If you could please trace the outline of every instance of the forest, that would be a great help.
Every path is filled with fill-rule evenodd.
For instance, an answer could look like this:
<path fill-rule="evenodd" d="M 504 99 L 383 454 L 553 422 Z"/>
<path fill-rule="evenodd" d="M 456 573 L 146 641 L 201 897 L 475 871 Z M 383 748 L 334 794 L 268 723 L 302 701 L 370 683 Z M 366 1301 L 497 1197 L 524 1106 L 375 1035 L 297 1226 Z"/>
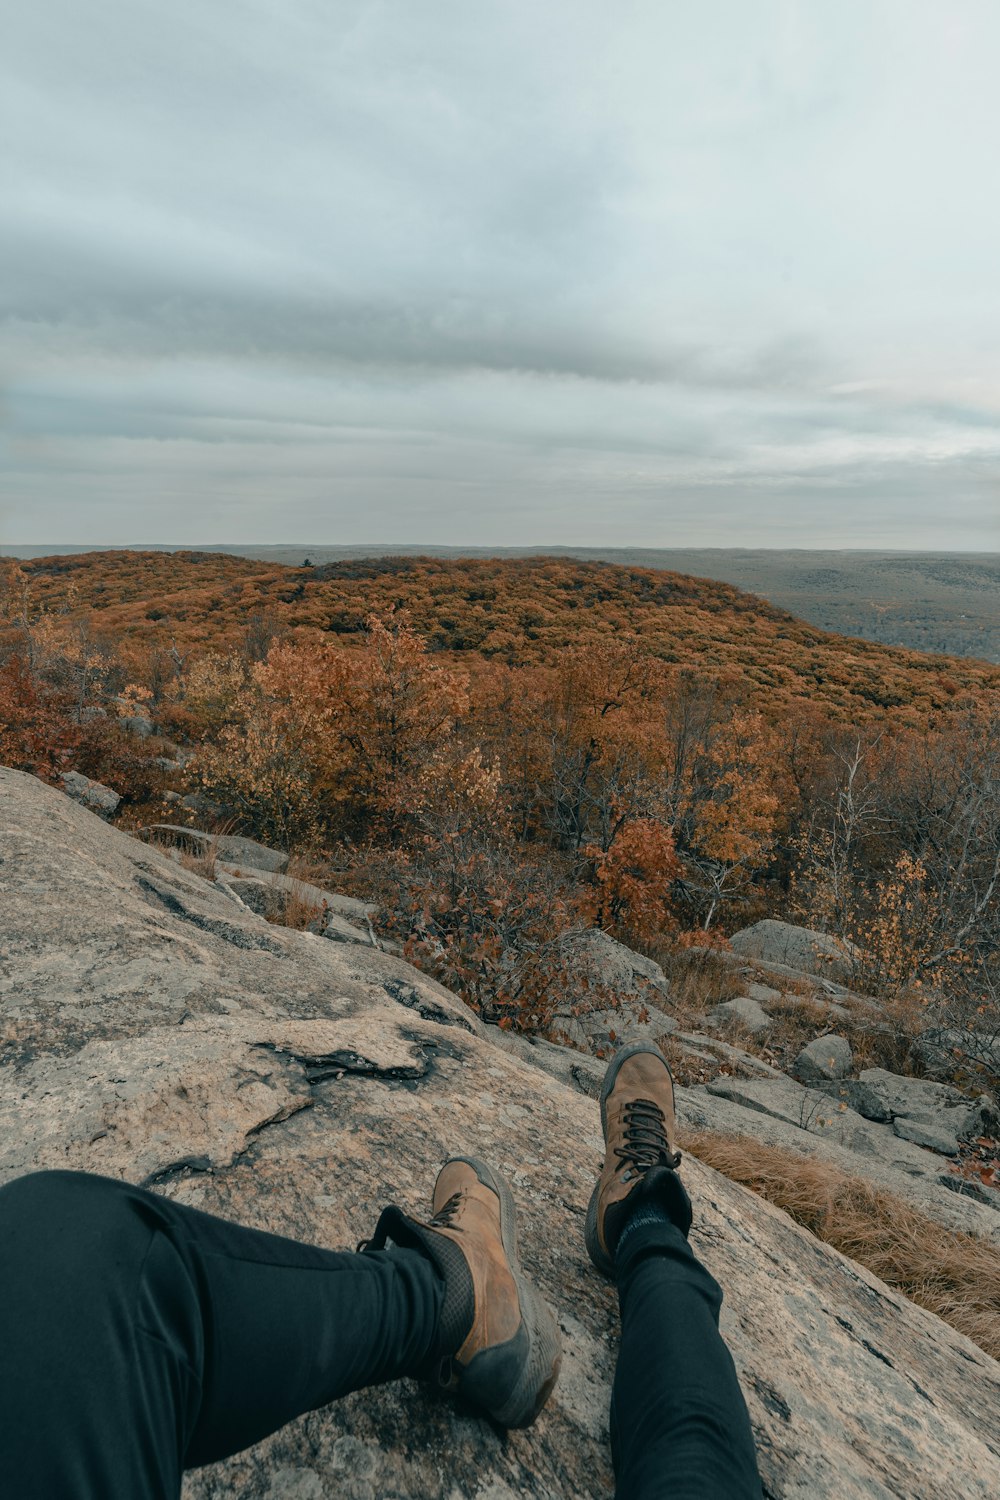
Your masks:
<path fill-rule="evenodd" d="M 543 1033 L 569 984 L 563 936 L 591 924 L 658 958 L 725 943 L 729 932 L 769 915 L 830 932 L 853 958 L 854 984 L 915 1030 L 932 1018 L 995 1031 L 1000 920 L 1000 669 L 966 659 L 934 657 L 827 634 L 728 585 L 650 570 L 558 559 L 377 559 L 288 568 L 215 554 L 101 553 L 0 564 L 0 761 L 55 782 L 72 767 L 120 793 L 119 823 L 136 829 L 164 820 L 248 834 L 294 852 L 300 868 L 377 902 L 408 956 L 458 992 L 487 1021 Z"/>

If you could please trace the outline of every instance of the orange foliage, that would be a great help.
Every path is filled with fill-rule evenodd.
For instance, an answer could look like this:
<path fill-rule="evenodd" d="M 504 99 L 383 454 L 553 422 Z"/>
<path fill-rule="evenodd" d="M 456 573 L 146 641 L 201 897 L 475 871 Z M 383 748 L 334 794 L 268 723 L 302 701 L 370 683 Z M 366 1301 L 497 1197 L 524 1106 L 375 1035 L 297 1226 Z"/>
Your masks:
<path fill-rule="evenodd" d="M 603 646 L 617 637 L 633 636 L 650 656 L 667 665 L 694 668 L 707 679 L 737 673 L 747 697 L 771 719 L 813 703 L 843 723 L 877 719 L 920 723 L 929 712 L 951 711 L 973 696 L 1000 691 L 1000 668 L 966 659 L 938 657 L 824 633 L 727 584 L 645 569 L 551 558 L 459 559 L 387 558 L 349 561 L 316 568 L 291 568 L 218 554 L 115 552 L 33 560 L 20 565 L 35 610 L 89 616 L 94 633 L 128 641 L 148 651 L 197 655 L 209 649 L 225 654 L 246 640 L 254 618 L 280 633 L 331 633 L 351 645 L 361 639 L 367 617 L 403 607 L 431 651 L 519 666 L 556 664 L 567 647 Z"/>
<path fill-rule="evenodd" d="M 79 731 L 68 716 L 65 706 L 55 695 L 46 693 L 41 687 L 22 656 L 15 654 L 0 666 L 0 763 L 28 772 L 50 782 L 57 782 L 60 772 L 70 768 L 74 749 L 79 741 Z"/>
<path fill-rule="evenodd" d="M 671 886 L 681 873 L 671 829 L 650 819 L 642 818 L 624 824 L 607 852 L 593 846 L 585 851 L 594 861 L 594 879 L 596 888 L 595 915 L 598 925 L 628 940 L 645 943 L 675 927 Z"/>

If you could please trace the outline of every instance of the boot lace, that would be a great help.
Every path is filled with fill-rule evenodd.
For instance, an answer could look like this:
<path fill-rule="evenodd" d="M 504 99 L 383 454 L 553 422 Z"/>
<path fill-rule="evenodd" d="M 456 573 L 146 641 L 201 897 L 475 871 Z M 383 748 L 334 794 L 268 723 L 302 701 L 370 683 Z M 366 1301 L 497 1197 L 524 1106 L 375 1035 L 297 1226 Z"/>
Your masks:
<path fill-rule="evenodd" d="M 661 1164 L 675 1170 L 681 1162 L 681 1153 L 670 1149 L 663 1112 L 652 1100 L 636 1099 L 626 1104 L 623 1113 L 625 1144 L 615 1148 L 615 1153 L 625 1163 L 634 1167 L 641 1173 Z"/>
<path fill-rule="evenodd" d="M 463 1194 L 460 1189 L 452 1195 L 433 1216 L 428 1222 L 431 1227 L 440 1228 L 451 1227 L 454 1218 L 461 1204 Z"/>

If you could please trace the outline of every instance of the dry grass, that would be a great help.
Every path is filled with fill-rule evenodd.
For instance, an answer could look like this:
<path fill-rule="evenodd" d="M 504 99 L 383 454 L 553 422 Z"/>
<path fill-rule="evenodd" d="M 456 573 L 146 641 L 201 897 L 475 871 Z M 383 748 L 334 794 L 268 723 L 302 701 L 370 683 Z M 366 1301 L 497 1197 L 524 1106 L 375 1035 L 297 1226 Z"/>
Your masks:
<path fill-rule="evenodd" d="M 331 863 L 318 854 L 291 854 L 285 874 L 291 879 L 314 885 L 321 888 L 331 888 Z"/>
<path fill-rule="evenodd" d="M 201 852 L 181 851 L 179 857 L 179 862 L 182 867 L 210 881 L 214 881 L 217 855 L 217 843 L 213 840 Z"/>
<path fill-rule="evenodd" d="M 725 1000 L 734 998 L 745 992 L 745 982 L 726 961 L 710 949 L 660 949 L 650 954 L 661 966 L 670 983 L 670 1011 L 685 1029 L 703 1017 L 704 1013 Z"/>
<path fill-rule="evenodd" d="M 691 1131 L 682 1140 L 684 1147 L 700 1160 L 767 1199 L 816 1236 L 864 1266 L 889 1285 L 969 1337 L 993 1358 L 1000 1358 L 1000 1255 L 996 1246 L 973 1235 L 946 1229 L 893 1195 L 840 1172 L 825 1163 L 743 1137 Z"/>
<path fill-rule="evenodd" d="M 286 899 L 280 911 L 272 920 L 281 925 L 301 931 L 308 930 L 319 924 L 327 909 L 325 902 L 317 902 L 307 886 L 297 884 L 288 890 Z"/>

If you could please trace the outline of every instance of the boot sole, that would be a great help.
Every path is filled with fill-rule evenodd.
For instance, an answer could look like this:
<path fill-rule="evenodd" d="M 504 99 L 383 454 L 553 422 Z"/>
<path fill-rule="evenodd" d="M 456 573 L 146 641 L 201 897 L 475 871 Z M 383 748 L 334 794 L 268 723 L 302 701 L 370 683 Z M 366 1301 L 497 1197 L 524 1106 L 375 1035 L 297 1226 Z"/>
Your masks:
<path fill-rule="evenodd" d="M 509 1357 L 509 1343 L 496 1350 L 482 1350 L 469 1364 L 462 1382 L 470 1395 L 476 1387 L 475 1399 L 486 1408 L 497 1423 L 508 1428 L 525 1428 L 534 1421 L 546 1402 L 557 1380 L 561 1362 L 561 1339 L 558 1325 L 546 1301 L 524 1274 L 518 1255 L 515 1206 L 512 1194 L 504 1178 L 479 1159 L 464 1156 L 460 1158 L 473 1168 L 482 1183 L 496 1193 L 500 1203 L 500 1225 L 501 1241 L 515 1282 L 522 1322 L 515 1339 L 525 1342 L 521 1365 L 514 1385 L 500 1405 L 494 1405 L 485 1397 L 493 1374 Z"/>
<path fill-rule="evenodd" d="M 639 1043 L 622 1049 L 615 1057 L 607 1070 L 600 1094 L 600 1106 L 602 1131 L 606 1144 L 607 1138 L 607 1101 L 614 1087 L 620 1067 L 633 1056 L 653 1054 L 662 1061 L 670 1081 L 672 1095 L 674 1085 L 671 1071 L 659 1048 L 647 1043 Z M 601 1244 L 598 1233 L 598 1217 L 600 1178 L 593 1190 L 588 1206 L 585 1223 L 585 1244 L 591 1261 L 602 1275 L 614 1279 L 614 1264 Z"/>

